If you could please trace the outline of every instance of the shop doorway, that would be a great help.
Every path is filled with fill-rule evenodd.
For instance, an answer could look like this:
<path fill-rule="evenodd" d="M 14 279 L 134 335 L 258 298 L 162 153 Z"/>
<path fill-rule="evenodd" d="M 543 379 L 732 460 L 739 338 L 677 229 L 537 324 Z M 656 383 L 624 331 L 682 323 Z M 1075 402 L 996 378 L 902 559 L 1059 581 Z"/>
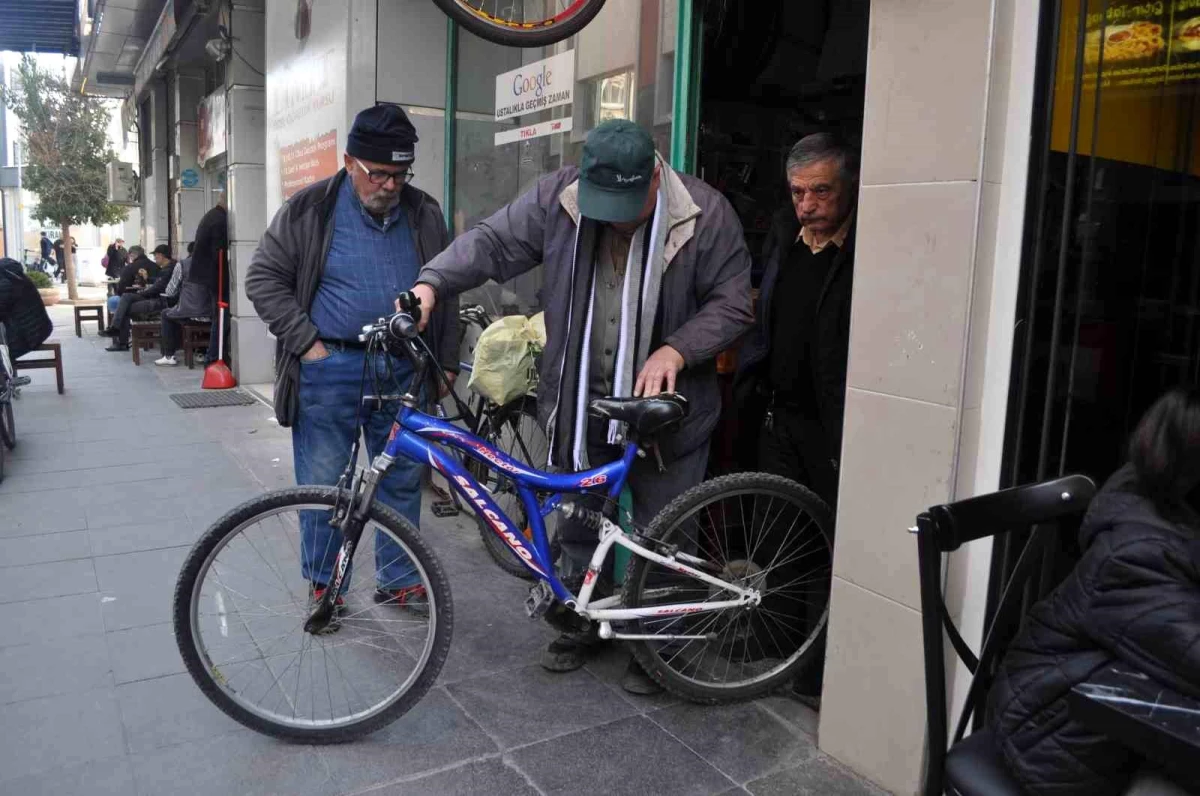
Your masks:
<path fill-rule="evenodd" d="M 698 126 L 693 167 L 695 174 L 723 193 L 739 215 L 753 261 L 753 286 L 758 290 L 771 234 L 781 216 L 793 213 L 785 178 L 785 163 L 790 148 L 805 135 L 833 131 L 857 147 L 862 138 L 869 0 L 758 0 L 752 4 L 735 0 L 705 0 L 698 24 Z M 725 473 L 751 461 L 756 429 L 739 428 L 732 398 L 733 361 L 722 361 L 725 410 L 713 447 L 711 470 Z"/>

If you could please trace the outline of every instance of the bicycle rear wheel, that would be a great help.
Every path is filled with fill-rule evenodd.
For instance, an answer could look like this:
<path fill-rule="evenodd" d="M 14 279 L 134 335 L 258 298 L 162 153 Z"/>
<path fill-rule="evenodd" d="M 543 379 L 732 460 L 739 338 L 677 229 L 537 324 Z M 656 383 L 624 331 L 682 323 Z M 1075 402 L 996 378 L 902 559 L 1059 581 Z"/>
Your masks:
<path fill-rule="evenodd" d="M 528 48 L 548 46 L 572 36 L 588 24 L 601 10 L 606 0 L 432 0 L 440 9 L 470 32 L 486 40 L 503 45 Z"/>
<path fill-rule="evenodd" d="M 757 697 L 787 682 L 815 662 L 827 621 L 833 530 L 831 511 L 815 494 L 791 480 L 762 473 L 742 473 L 713 479 L 685 492 L 653 519 L 646 536 L 703 560 L 701 568 L 721 580 L 760 592 L 761 602 L 755 606 L 641 619 L 631 623 L 629 633 L 701 637 L 693 640 L 651 640 L 632 642 L 633 653 L 645 670 L 666 689 L 689 700 L 708 704 Z M 624 603 L 628 608 L 731 600 L 733 593 L 635 555 L 630 561 L 624 583 Z"/>
<path fill-rule="evenodd" d="M 0 402 L 0 441 L 2 441 L 4 446 L 11 450 L 15 447 L 16 438 L 15 425 L 12 404 L 11 395 Z"/>
<path fill-rule="evenodd" d="M 549 455 L 549 439 L 536 420 L 536 401 L 530 397 L 508 405 L 495 413 L 485 421 L 487 427 L 480 430 L 480 436 L 492 445 L 520 462 L 539 469 L 544 467 Z M 497 504 L 509 518 L 516 522 L 531 542 L 532 536 L 524 507 L 511 481 L 476 460 L 468 458 L 466 464 L 473 477 L 489 490 Z M 507 573 L 520 578 L 531 579 L 533 575 L 520 561 L 510 548 L 483 519 L 476 515 L 480 536 L 486 550 L 498 566 Z"/>
<path fill-rule="evenodd" d="M 251 500 L 224 516 L 200 538 L 183 565 L 174 594 L 174 627 L 178 646 L 189 672 L 204 694 L 226 714 L 248 727 L 273 736 L 312 743 L 346 742 L 387 725 L 412 707 L 433 684 L 447 655 L 452 633 L 453 611 L 448 583 L 436 557 L 409 522 L 385 505 L 374 503 L 358 549 L 333 633 L 309 634 L 302 628 L 311 610 L 309 585 L 300 568 L 300 517 L 305 512 L 317 513 L 317 521 L 326 521 L 338 495 L 334 488 L 309 486 L 276 491 Z M 376 547 L 406 553 L 426 591 L 423 616 L 418 600 L 400 601 L 376 590 Z M 336 537 L 317 558 L 332 562 L 341 539 Z"/>

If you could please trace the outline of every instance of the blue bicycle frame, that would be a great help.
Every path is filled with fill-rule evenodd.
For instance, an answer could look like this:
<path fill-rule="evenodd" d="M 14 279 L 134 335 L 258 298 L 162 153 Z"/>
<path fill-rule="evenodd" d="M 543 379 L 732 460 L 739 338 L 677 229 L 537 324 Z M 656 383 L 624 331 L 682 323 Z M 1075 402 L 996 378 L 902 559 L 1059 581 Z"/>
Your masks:
<path fill-rule="evenodd" d="M 556 577 L 544 519 L 557 507 L 562 493 L 603 493 L 616 502 L 627 479 L 629 470 L 638 452 L 636 444 L 627 443 L 621 458 L 601 467 L 584 472 L 553 474 L 532 469 L 458 427 L 405 406 L 394 425 L 383 454 L 386 466 L 400 456 L 419 462 L 425 462 L 438 471 L 487 522 L 531 572 L 548 583 L 558 599 L 567 602 L 576 599 Z M 490 468 L 498 470 L 513 482 L 529 520 L 532 542 L 526 539 L 523 532 L 496 504 L 488 491 L 479 484 L 459 461 L 430 440 L 442 443 L 465 453 Z M 542 505 L 537 501 L 536 492 L 552 493 Z"/>

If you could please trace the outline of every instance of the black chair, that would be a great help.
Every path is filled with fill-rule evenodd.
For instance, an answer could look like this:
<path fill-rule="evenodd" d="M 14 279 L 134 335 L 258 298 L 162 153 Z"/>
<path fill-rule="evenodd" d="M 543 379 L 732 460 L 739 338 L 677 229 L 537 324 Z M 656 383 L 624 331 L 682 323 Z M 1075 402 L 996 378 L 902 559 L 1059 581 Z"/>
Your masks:
<path fill-rule="evenodd" d="M 988 692 L 1002 654 L 1014 636 L 1022 613 L 1035 596 L 1030 593 L 1031 577 L 1043 567 L 1059 525 L 1068 518 L 1081 516 L 1096 492 L 1095 484 L 1086 477 L 1078 475 L 1006 490 L 932 508 L 918 516 L 916 529 L 919 561 L 926 690 L 928 759 L 923 793 L 928 796 L 1020 796 L 1022 791 L 1008 772 L 987 730 L 980 729 L 962 741 L 969 722 Z M 1003 584 L 978 657 L 974 654 L 950 619 L 942 591 L 942 555 L 980 538 L 1032 529 L 1008 580 Z M 964 706 L 947 753 L 947 707 L 943 629 L 959 657 L 973 675 Z"/>

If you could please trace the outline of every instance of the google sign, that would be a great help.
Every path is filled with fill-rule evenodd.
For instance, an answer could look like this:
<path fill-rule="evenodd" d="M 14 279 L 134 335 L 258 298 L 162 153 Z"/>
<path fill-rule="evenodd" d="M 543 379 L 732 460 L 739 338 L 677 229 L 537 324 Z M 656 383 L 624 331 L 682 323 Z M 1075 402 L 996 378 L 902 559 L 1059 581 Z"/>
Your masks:
<path fill-rule="evenodd" d="M 499 75 L 496 79 L 495 121 L 500 121 L 568 104 L 573 101 L 575 56 L 572 50 Z"/>

